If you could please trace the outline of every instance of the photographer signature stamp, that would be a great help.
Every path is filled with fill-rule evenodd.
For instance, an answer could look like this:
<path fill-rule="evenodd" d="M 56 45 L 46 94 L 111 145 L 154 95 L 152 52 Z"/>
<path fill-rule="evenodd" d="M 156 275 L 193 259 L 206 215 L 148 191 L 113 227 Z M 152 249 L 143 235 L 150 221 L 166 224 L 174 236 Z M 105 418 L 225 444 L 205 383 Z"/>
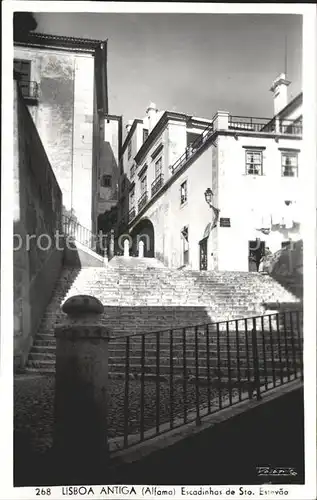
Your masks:
<path fill-rule="evenodd" d="M 269 477 L 294 477 L 298 475 L 297 471 L 292 467 L 280 467 L 264 466 L 260 466 L 256 468 L 258 476 Z"/>

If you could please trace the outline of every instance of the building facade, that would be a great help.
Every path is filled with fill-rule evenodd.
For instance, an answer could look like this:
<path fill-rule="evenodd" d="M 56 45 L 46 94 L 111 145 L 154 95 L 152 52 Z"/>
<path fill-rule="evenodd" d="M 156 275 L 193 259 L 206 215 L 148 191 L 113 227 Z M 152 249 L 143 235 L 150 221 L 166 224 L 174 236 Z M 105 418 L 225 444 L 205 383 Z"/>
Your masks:
<path fill-rule="evenodd" d="M 32 32 L 19 38 L 19 34 L 15 34 L 14 49 L 14 70 L 19 79 L 19 84 L 62 192 L 64 212 L 90 231 L 96 232 L 98 215 L 117 203 L 119 141 L 121 124 L 121 117 L 109 115 L 107 84 L 107 42 L 99 40 L 91 40 L 43 34 Z"/>
<path fill-rule="evenodd" d="M 117 234 L 129 234 L 133 252 L 137 252 L 138 240 L 144 239 L 145 255 L 157 257 L 170 267 L 177 268 L 187 266 L 193 269 L 252 271 L 258 268 L 257 258 L 267 251 L 274 252 L 289 243 L 300 239 L 300 189 L 302 122 L 302 93 L 287 104 L 287 87 L 289 83 L 283 74 L 274 81 L 271 89 L 274 93 L 274 118 L 237 117 L 219 110 L 210 121 L 177 113 L 157 112 L 154 105 L 150 105 L 145 120 L 135 120 L 129 130 L 122 149 L 119 215 L 120 223 Z"/>

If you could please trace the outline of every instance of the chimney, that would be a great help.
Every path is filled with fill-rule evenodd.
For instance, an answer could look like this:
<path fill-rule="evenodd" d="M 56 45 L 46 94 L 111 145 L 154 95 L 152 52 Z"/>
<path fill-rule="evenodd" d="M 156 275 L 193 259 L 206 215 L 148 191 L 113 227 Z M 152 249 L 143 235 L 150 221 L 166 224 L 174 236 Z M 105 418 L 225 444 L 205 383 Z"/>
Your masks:
<path fill-rule="evenodd" d="M 133 120 L 129 120 L 126 125 L 125 127 L 126 131 L 126 136 L 124 137 L 127 137 L 132 126 L 133 122 Z"/>
<path fill-rule="evenodd" d="M 157 121 L 156 117 L 158 110 L 155 103 L 151 102 L 148 107 L 146 111 L 146 112 L 148 119 L 148 124 L 149 134 L 151 131 L 155 126 Z"/>
<path fill-rule="evenodd" d="M 287 87 L 291 82 L 286 79 L 285 73 L 281 73 L 273 82 L 270 91 L 272 91 L 274 95 L 274 116 L 278 114 L 288 103 L 287 92 Z"/>
<path fill-rule="evenodd" d="M 126 129 L 127 133 L 128 134 L 133 124 L 133 120 L 129 120 L 126 125 Z"/>

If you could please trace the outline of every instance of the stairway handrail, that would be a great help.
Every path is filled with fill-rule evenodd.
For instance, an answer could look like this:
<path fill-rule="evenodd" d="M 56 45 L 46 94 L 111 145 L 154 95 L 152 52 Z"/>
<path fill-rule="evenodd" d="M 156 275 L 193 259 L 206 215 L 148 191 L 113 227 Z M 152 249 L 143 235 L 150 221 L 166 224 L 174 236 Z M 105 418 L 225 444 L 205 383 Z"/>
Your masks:
<path fill-rule="evenodd" d="M 69 236 L 73 237 L 77 241 L 98 254 L 103 256 L 103 250 L 97 247 L 97 242 L 99 238 L 100 240 L 100 235 L 94 233 L 89 229 L 84 226 L 80 223 L 73 217 L 67 215 L 63 213 L 62 216 L 62 224 L 63 232 Z M 79 234 L 73 230 L 75 229 L 79 229 Z M 91 244 L 93 239 L 95 241 L 95 245 Z M 84 238 L 83 236 L 84 231 Z"/>
<path fill-rule="evenodd" d="M 244 321 L 255 320 L 259 318 L 267 318 L 281 314 L 287 313 L 291 311 L 295 312 L 296 311 L 299 313 L 303 313 L 303 309 L 299 308 L 290 309 L 263 315 L 261 314 L 254 316 L 236 318 L 228 320 L 216 321 L 212 321 L 205 323 L 196 324 L 190 325 L 182 325 L 175 327 L 171 328 L 167 328 L 145 332 L 140 332 L 127 335 L 119 335 L 115 338 L 120 338 L 133 337 L 143 335 L 141 336 L 153 335 L 161 333 L 161 334 L 177 330 L 181 330 L 185 328 L 188 329 L 193 328 L 191 329 L 206 327 L 212 325 L 217 325 L 229 323 L 233 323 L 237 321 Z M 126 307 L 125 305 L 121 307 Z"/>

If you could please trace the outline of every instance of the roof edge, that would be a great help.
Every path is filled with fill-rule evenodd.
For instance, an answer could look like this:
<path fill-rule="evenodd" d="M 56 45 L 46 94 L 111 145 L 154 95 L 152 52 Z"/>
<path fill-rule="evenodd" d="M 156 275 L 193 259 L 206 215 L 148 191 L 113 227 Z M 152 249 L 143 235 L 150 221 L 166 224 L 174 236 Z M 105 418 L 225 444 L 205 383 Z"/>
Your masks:
<path fill-rule="evenodd" d="M 93 52 L 100 44 L 108 42 L 107 40 L 89 39 L 74 37 L 55 35 L 34 32 L 26 34 L 27 36 L 19 38 L 19 36 L 15 37 L 14 43 L 18 45 L 34 46 L 51 47 L 58 48 L 62 50 L 68 49 L 75 50 L 82 52 Z"/>

